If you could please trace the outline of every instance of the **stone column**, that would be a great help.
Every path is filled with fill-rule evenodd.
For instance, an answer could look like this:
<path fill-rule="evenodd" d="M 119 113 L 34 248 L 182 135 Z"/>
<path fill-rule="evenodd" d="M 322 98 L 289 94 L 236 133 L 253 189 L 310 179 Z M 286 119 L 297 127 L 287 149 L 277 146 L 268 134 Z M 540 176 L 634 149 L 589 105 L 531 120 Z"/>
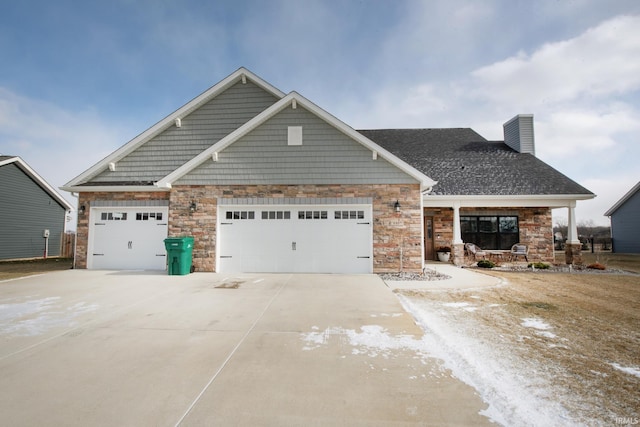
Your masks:
<path fill-rule="evenodd" d="M 577 233 L 577 226 L 575 214 L 575 201 L 568 208 L 568 234 L 565 246 L 565 260 L 566 264 L 571 264 L 582 265 L 581 246 L 582 246 Z"/>
<path fill-rule="evenodd" d="M 464 244 L 462 243 L 456 243 L 452 245 L 452 258 L 453 264 L 457 266 L 460 266 L 464 265 Z"/>

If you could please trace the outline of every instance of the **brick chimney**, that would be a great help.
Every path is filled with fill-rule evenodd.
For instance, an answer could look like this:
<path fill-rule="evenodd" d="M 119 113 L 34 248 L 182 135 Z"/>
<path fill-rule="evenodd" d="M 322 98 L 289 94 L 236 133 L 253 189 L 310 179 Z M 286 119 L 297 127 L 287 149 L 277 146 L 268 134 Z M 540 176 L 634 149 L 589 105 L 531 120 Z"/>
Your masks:
<path fill-rule="evenodd" d="M 504 134 L 504 142 L 510 147 L 516 151 L 522 153 L 528 153 L 535 156 L 535 146 L 533 120 L 533 114 L 520 114 L 503 124 Z"/>

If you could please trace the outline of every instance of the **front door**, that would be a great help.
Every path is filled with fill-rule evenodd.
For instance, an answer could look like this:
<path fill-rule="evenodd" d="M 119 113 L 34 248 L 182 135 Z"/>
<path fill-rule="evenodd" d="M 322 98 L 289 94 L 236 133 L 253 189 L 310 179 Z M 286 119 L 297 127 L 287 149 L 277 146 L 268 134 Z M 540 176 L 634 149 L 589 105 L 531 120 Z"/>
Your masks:
<path fill-rule="evenodd" d="M 433 233 L 433 217 L 424 217 L 424 246 L 425 250 L 424 259 L 427 260 L 435 260 Z"/>

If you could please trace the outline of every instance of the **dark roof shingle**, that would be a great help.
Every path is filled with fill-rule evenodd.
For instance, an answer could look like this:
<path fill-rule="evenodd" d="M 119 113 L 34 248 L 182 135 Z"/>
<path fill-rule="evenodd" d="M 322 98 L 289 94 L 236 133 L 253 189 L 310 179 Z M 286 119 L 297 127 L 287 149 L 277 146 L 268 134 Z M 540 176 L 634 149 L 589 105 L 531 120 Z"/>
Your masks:
<path fill-rule="evenodd" d="M 431 194 L 438 195 L 592 195 L 590 191 L 532 155 L 517 152 L 502 142 L 490 142 L 469 128 L 450 128 L 448 129 L 408 129 L 358 130 L 362 134 L 439 183 L 434 186 Z"/>

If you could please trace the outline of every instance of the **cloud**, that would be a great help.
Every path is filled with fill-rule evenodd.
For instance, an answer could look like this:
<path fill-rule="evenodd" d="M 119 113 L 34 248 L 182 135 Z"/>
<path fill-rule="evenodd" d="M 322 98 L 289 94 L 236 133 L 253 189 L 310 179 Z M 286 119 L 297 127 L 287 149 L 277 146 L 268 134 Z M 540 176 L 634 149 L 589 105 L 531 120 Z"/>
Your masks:
<path fill-rule="evenodd" d="M 48 183 L 56 188 L 62 185 L 114 150 L 134 134 L 126 124 L 110 121 L 106 118 L 101 118 L 92 110 L 76 111 L 66 110 L 51 103 L 22 96 L 0 86 L 0 154 L 19 156 L 43 177 Z M 61 193 L 74 203 L 67 193 Z"/>
<path fill-rule="evenodd" d="M 570 101 L 582 97 L 601 97 L 613 94 L 619 94 L 640 88 L 640 62 L 636 58 L 640 58 L 640 16 L 620 16 L 606 21 L 574 38 L 563 41 L 545 44 L 530 55 L 520 51 L 517 55 L 499 62 L 477 69 L 472 74 L 475 96 L 495 102 L 540 107 L 546 104 Z"/>

